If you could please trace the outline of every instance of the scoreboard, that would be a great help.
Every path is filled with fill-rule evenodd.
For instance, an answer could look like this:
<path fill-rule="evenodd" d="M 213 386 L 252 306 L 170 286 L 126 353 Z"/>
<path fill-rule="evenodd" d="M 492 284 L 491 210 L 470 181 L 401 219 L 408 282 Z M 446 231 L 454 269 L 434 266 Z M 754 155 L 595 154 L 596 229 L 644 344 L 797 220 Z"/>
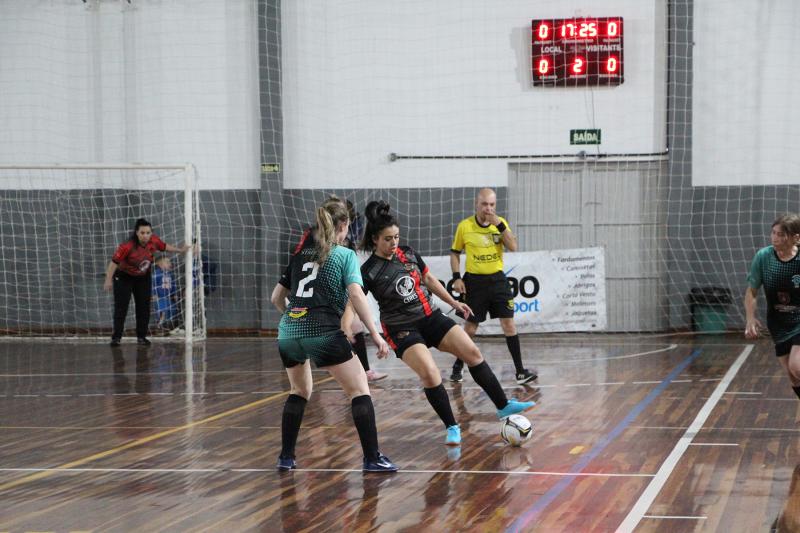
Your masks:
<path fill-rule="evenodd" d="M 532 19 L 532 80 L 534 86 L 560 87 L 615 86 L 624 82 L 623 32 L 623 17 L 606 17 L 602 18 L 541 19 Z"/>

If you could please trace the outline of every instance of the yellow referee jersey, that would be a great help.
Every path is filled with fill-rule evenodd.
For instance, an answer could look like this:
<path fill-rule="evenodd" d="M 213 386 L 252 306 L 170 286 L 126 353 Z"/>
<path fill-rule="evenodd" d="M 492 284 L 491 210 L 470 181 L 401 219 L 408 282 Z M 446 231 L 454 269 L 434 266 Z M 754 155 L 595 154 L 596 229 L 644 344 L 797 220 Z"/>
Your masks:
<path fill-rule="evenodd" d="M 452 252 L 459 253 L 466 250 L 466 272 L 473 274 L 492 274 L 503 270 L 503 257 L 504 246 L 501 235 L 495 225 L 482 226 L 478 223 L 476 215 L 463 220 L 458 224 L 451 248 Z M 501 222 L 508 227 L 507 221 L 499 216 Z"/>

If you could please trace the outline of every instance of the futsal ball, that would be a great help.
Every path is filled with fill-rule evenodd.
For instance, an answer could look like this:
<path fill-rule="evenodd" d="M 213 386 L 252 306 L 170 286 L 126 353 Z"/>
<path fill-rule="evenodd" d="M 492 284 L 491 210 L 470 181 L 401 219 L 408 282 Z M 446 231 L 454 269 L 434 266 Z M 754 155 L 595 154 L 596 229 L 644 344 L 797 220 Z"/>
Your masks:
<path fill-rule="evenodd" d="M 502 421 L 500 435 L 505 442 L 512 446 L 520 446 L 532 437 L 533 429 L 531 422 L 524 416 L 515 414 L 508 417 Z"/>

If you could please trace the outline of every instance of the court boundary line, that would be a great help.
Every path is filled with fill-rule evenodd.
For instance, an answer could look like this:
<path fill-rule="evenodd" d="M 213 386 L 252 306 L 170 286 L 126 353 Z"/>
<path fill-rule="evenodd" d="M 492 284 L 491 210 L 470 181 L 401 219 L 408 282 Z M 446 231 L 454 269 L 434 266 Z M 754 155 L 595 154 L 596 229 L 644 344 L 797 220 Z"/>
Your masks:
<path fill-rule="evenodd" d="M 686 430 L 662 464 L 658 471 L 617 529 L 617 533 L 632 533 L 648 510 L 663 487 L 677 464 L 721 398 L 723 394 L 734 378 L 754 348 L 753 343 L 744 347 L 744 348 L 698 413 L 692 423 Z"/>
<path fill-rule="evenodd" d="M 131 441 L 119 446 L 62 464 L 57 467 L 39 472 L 0 484 L 0 492 L 5 491 L 20 485 L 48 477 L 54 472 L 86 464 L 95 460 L 105 458 L 115 454 L 162 438 L 205 423 L 217 420 L 261 406 L 284 396 L 288 396 L 291 391 L 285 391 L 278 394 L 239 406 L 206 418 Z M 333 380 L 332 376 L 313 383 L 314 386 Z"/>
<path fill-rule="evenodd" d="M 50 468 L 45 467 L 39 468 L 29 467 L 31 468 L 0 468 L 0 472 L 37 472 L 64 473 L 181 473 L 189 474 L 200 473 L 278 473 L 277 468 L 186 468 L 182 469 L 156 468 L 69 468 L 56 467 Z M 431 470 L 401 469 L 395 474 L 466 474 L 499 475 L 550 476 L 571 476 L 577 475 L 569 472 L 496 470 Z M 632 473 L 606 473 L 588 472 L 576 474 L 580 477 L 637 477 L 652 478 L 654 474 Z M 320 472 L 363 473 L 363 469 L 331 468 L 296 468 L 291 472 Z"/>

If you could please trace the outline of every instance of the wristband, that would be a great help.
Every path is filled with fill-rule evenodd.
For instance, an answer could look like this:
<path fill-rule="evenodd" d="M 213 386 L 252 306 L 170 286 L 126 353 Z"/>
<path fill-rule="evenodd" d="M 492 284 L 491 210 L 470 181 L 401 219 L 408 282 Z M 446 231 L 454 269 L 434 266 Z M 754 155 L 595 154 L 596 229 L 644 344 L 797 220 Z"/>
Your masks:
<path fill-rule="evenodd" d="M 497 230 L 502 234 L 507 228 L 507 227 L 504 222 L 501 221 L 500 223 L 496 225 Z"/>
<path fill-rule="evenodd" d="M 461 277 L 460 272 L 453 272 L 452 275 L 452 279 L 455 280 L 461 279 Z"/>

